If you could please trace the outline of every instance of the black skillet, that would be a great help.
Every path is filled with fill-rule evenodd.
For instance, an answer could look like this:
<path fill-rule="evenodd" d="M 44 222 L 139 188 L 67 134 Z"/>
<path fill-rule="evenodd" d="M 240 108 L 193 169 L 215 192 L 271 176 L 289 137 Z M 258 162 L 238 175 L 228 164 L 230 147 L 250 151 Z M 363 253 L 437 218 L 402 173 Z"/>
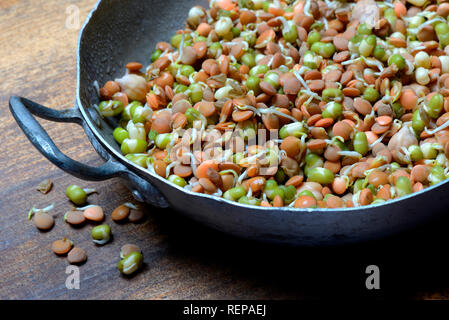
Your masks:
<path fill-rule="evenodd" d="M 237 236 L 267 242 L 312 246 L 351 243 L 384 237 L 416 226 L 431 218 L 443 213 L 449 205 L 448 182 L 444 182 L 420 192 L 381 205 L 339 209 L 307 209 L 254 207 L 228 201 L 222 198 L 196 193 L 180 188 L 132 163 L 122 156 L 119 147 L 112 137 L 113 125 L 99 118 L 92 106 L 100 102 L 93 84 L 95 80 L 100 84 L 123 75 L 123 66 L 129 61 L 138 61 L 148 65 L 156 43 L 170 38 L 174 31 L 183 27 L 189 9 L 194 5 L 208 6 L 207 1 L 147 0 L 103 0 L 98 2 L 87 19 L 79 38 L 77 69 L 77 94 L 74 108 L 62 111 L 50 109 L 24 98 L 10 97 L 10 109 L 19 126 L 35 147 L 56 166 L 73 175 L 88 180 L 103 180 L 119 176 L 126 181 L 136 199 L 161 208 L 171 207 L 199 222 L 223 232 Z M 62 153 L 31 114 L 51 121 L 76 123 L 82 126 L 94 147 L 106 162 L 98 168 L 85 165 L 69 158 Z"/>

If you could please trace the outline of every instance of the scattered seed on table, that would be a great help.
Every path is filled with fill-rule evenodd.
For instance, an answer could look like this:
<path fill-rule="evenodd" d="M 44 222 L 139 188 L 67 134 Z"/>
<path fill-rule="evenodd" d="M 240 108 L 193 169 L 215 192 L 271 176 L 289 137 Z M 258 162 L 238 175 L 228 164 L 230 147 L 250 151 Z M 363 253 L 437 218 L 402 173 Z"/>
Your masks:
<path fill-rule="evenodd" d="M 143 211 L 139 210 L 131 210 L 129 215 L 128 217 L 129 221 L 135 223 L 135 222 L 139 222 L 143 219 L 145 215 Z"/>
<path fill-rule="evenodd" d="M 135 252 L 142 252 L 140 248 L 136 245 L 132 244 L 126 244 L 121 247 L 120 256 L 121 260 L 122 259 L 129 255 L 130 253 Z"/>
<path fill-rule="evenodd" d="M 77 226 L 82 224 L 85 223 L 86 219 L 82 212 L 76 211 L 69 211 L 65 214 L 64 218 L 67 223 Z"/>
<path fill-rule="evenodd" d="M 95 205 L 91 205 L 93 206 L 90 206 L 84 210 L 83 214 L 86 219 L 97 222 L 100 222 L 104 220 L 104 213 L 103 209 L 99 206 Z"/>
<path fill-rule="evenodd" d="M 79 264 L 83 263 L 87 260 L 87 256 L 84 250 L 78 247 L 73 247 L 73 249 L 69 252 L 67 257 L 70 264 Z"/>
<path fill-rule="evenodd" d="M 101 245 L 105 244 L 110 240 L 111 234 L 111 228 L 107 225 L 105 224 L 94 227 L 93 230 L 92 228 L 91 235 L 94 242 L 95 243 Z"/>
<path fill-rule="evenodd" d="M 118 222 L 125 220 L 130 214 L 130 208 L 124 204 L 119 206 L 112 212 L 112 213 L 111 217 L 113 221 Z"/>
<path fill-rule="evenodd" d="M 136 251 L 132 252 L 126 256 L 119 262 L 117 266 L 119 270 L 122 274 L 129 275 L 133 273 L 139 269 L 142 266 L 143 262 L 143 255 L 139 252 Z"/>
<path fill-rule="evenodd" d="M 41 230 L 50 230 L 54 225 L 54 218 L 50 215 L 48 213 L 42 212 L 37 212 L 35 215 L 33 220 L 36 227 Z"/>
<path fill-rule="evenodd" d="M 86 202 L 88 195 L 97 192 L 95 189 L 83 189 L 80 187 L 76 185 L 71 185 L 69 186 L 68 186 L 65 193 L 69 200 L 71 200 L 74 204 L 78 205 L 82 205 Z"/>
<path fill-rule="evenodd" d="M 72 248 L 73 246 L 73 242 L 70 240 L 66 238 L 62 238 L 64 239 L 54 241 L 52 245 L 52 250 L 55 254 L 60 255 L 64 255 L 68 253 Z"/>
<path fill-rule="evenodd" d="M 51 180 L 50 179 L 46 179 L 39 183 L 38 187 L 37 185 L 37 190 L 44 194 L 46 194 L 50 192 L 52 188 L 53 184 Z"/>

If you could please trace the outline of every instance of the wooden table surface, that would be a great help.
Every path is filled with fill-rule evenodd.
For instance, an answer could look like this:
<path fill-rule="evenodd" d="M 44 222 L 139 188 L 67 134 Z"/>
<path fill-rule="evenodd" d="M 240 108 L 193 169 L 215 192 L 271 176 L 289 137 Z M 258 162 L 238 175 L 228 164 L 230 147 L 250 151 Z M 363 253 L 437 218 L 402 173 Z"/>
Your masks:
<path fill-rule="evenodd" d="M 75 96 L 76 69 L 75 65 L 78 28 L 66 28 L 67 6 L 77 5 L 82 23 L 96 0 L 0 0 L 0 69 L 3 77 L 0 83 L 0 117 L 2 121 L 0 151 L 0 299 L 293 299 L 331 297 L 350 297 L 449 298 L 448 264 L 445 258 L 449 241 L 447 235 L 448 221 L 442 221 L 410 233 L 381 241 L 362 245 L 334 248 L 285 248 L 259 244 L 232 238 L 207 229 L 183 218 L 168 209 L 159 211 L 147 206 L 148 219 L 144 223 L 118 225 L 110 221 L 109 215 L 116 206 L 133 198 L 119 179 L 96 183 L 81 181 L 66 174 L 51 164 L 34 149 L 15 123 L 8 109 L 9 95 L 21 95 L 52 108 L 61 109 L 72 107 Z M 103 205 L 114 234 L 113 241 L 101 248 L 94 245 L 90 239 L 90 224 L 76 230 L 63 222 L 63 214 L 71 207 L 64 195 L 64 190 L 70 183 L 98 189 L 99 194 L 89 197 L 89 202 Z M 91 165 L 99 165 L 103 162 L 95 152 L 79 127 L 73 124 L 60 124 L 40 121 L 57 144 L 68 156 Z M 69 290 L 65 287 L 67 259 L 54 256 L 51 250 L 51 242 L 65 236 L 87 251 L 89 261 L 80 267 L 80 290 Z M 144 269 L 132 278 L 123 278 L 116 269 L 120 247 L 126 243 L 136 243 L 144 250 L 145 264 Z M 56 226 L 49 232 L 39 232 L 27 218 L 27 212 L 32 206 L 43 207 L 55 202 Z M 381 290 L 369 292 L 365 287 L 365 267 L 371 264 L 379 265 L 381 272 Z M 36 185 L 46 177 L 54 181 L 54 188 L 47 196 L 35 191 Z"/>

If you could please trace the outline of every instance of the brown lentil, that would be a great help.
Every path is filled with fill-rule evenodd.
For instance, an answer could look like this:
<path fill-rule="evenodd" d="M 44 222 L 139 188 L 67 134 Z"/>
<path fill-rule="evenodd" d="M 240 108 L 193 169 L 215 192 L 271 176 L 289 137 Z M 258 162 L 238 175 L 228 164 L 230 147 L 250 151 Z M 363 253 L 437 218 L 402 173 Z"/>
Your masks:
<path fill-rule="evenodd" d="M 64 239 L 54 241 L 52 244 L 52 250 L 55 254 L 60 255 L 64 255 L 68 253 L 72 248 L 73 244 L 73 242 L 66 238 L 62 238 Z"/>
<path fill-rule="evenodd" d="M 128 255 L 133 252 L 138 252 L 142 253 L 142 251 L 137 245 L 131 244 L 126 244 L 122 246 L 120 252 L 120 256 L 122 259 Z"/>
<path fill-rule="evenodd" d="M 114 209 L 113 213 L 112 211 L 111 219 L 116 222 L 120 222 L 123 221 L 128 218 L 128 217 L 130 213 L 130 208 L 123 204 Z"/>
<path fill-rule="evenodd" d="M 33 221 L 36 227 L 41 230 L 46 231 L 51 229 L 54 225 L 54 218 L 50 215 L 48 213 L 40 212 L 36 212 L 34 216 Z"/>
<path fill-rule="evenodd" d="M 84 263 L 87 259 L 87 256 L 84 250 L 78 247 L 73 247 L 68 254 L 67 258 L 70 264 L 80 264 Z"/>
<path fill-rule="evenodd" d="M 129 221 L 135 223 L 140 222 L 144 219 L 145 215 L 143 211 L 139 210 L 137 210 L 131 209 L 130 213 L 128 217 Z"/>
<path fill-rule="evenodd" d="M 86 220 L 82 212 L 78 211 L 68 211 L 65 215 L 65 221 L 71 225 L 75 226 L 82 225 Z"/>

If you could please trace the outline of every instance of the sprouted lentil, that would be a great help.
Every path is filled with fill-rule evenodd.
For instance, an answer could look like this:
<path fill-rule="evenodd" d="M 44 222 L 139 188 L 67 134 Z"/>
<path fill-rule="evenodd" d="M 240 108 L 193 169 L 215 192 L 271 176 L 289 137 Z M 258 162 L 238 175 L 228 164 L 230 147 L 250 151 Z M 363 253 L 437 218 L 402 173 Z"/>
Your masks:
<path fill-rule="evenodd" d="M 54 241 L 52 244 L 52 250 L 55 254 L 60 255 L 64 255 L 68 253 L 72 248 L 73 246 L 73 242 L 70 240 L 66 238 L 62 238 L 64 239 Z"/>
<path fill-rule="evenodd" d="M 110 241 L 111 235 L 111 229 L 109 225 L 104 224 L 95 227 L 92 229 L 91 234 L 94 243 L 101 245 L 103 245 Z"/>
<path fill-rule="evenodd" d="M 88 220 L 96 222 L 100 222 L 104 220 L 105 217 L 103 209 L 100 206 L 96 205 L 87 205 L 89 206 L 79 208 L 75 208 L 75 210 L 79 211 L 83 211 L 83 216 Z"/>
<path fill-rule="evenodd" d="M 54 209 L 55 206 L 56 205 L 52 204 L 44 208 L 40 209 L 33 207 L 32 207 L 28 213 L 28 220 L 31 220 L 33 218 L 33 222 L 37 228 L 44 231 L 49 230 L 53 227 L 55 222 L 53 216 L 48 213 L 49 212 Z"/>
<path fill-rule="evenodd" d="M 133 251 L 127 255 L 118 263 L 117 267 L 120 272 L 125 275 L 130 275 L 137 271 L 142 265 L 143 263 L 143 256 L 141 252 L 137 251 Z"/>
<path fill-rule="evenodd" d="M 82 205 L 85 204 L 88 195 L 97 192 L 95 189 L 83 189 L 80 187 L 76 185 L 71 185 L 67 187 L 66 191 L 66 195 L 70 201 L 71 200 L 74 204 L 78 205 Z"/>

